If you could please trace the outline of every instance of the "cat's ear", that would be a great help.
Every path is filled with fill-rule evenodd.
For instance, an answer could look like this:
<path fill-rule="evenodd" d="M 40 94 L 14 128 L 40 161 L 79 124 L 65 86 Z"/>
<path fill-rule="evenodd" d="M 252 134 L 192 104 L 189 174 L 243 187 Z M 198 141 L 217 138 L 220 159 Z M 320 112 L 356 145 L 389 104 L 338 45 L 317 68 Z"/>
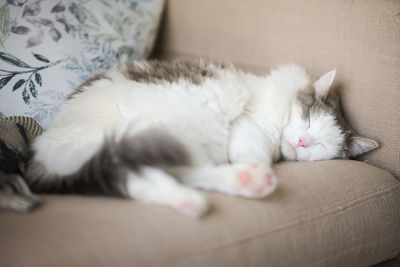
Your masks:
<path fill-rule="evenodd" d="M 361 137 L 353 136 L 354 137 L 350 137 L 348 147 L 348 157 L 354 157 L 363 154 L 372 150 L 380 146 L 379 145 L 379 144 L 375 141 L 371 139 Z"/>
<path fill-rule="evenodd" d="M 328 72 L 319 78 L 313 85 L 313 87 L 315 91 L 317 96 L 321 97 L 323 99 L 326 97 L 332 84 L 336 73 L 336 69 L 335 69 Z"/>

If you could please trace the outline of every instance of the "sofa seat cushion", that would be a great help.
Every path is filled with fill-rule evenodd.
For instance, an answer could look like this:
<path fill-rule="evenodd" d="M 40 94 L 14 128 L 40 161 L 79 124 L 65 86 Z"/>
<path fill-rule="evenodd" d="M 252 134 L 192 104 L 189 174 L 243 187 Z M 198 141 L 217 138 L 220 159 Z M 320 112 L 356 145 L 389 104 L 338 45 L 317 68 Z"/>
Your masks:
<path fill-rule="evenodd" d="M 43 197 L 45 203 L 41 208 L 30 214 L 0 212 L 0 266 L 171 266 L 365 266 L 369 266 L 396 256 L 400 250 L 400 182 L 390 173 L 362 162 L 336 160 L 307 163 L 280 163 L 274 167 L 281 181 L 276 192 L 264 200 L 252 200 L 227 196 L 208 192 L 213 208 L 207 216 L 198 221 L 189 219 L 166 208 L 125 200 L 100 197 L 62 196 L 49 195 Z"/>

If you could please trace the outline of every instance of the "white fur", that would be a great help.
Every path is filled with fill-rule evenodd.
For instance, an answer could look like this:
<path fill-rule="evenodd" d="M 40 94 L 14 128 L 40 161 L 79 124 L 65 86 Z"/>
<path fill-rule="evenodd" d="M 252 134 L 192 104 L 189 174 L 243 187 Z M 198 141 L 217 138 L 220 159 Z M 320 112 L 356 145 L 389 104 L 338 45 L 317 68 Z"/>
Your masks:
<path fill-rule="evenodd" d="M 192 168 L 169 170 L 171 174 L 177 176 L 182 182 L 195 187 L 249 197 L 263 197 L 271 193 L 276 187 L 277 179 L 270 167 L 272 163 L 280 158 L 281 149 L 287 159 L 308 160 L 325 159 L 336 155 L 341 136 L 337 129 L 332 125 L 333 118 L 322 116 L 311 117 L 311 127 L 307 129 L 300 119 L 300 112 L 295 102 L 296 93 L 309 85 L 309 79 L 305 71 L 297 65 L 292 64 L 282 66 L 271 72 L 269 76 L 260 77 L 238 71 L 233 68 L 222 69 L 212 66 L 218 74 L 216 78 L 208 78 L 198 86 L 183 80 L 171 83 L 153 84 L 138 83 L 127 79 L 119 70 L 112 70 L 106 75 L 111 79 L 102 79 L 85 88 L 84 92 L 75 96 L 64 105 L 54 119 L 52 127 L 44 134 L 36 139 L 33 145 L 37 153 L 35 157 L 51 172 L 63 175 L 74 173 L 103 146 L 104 137 L 113 135 L 117 140 L 127 133 L 133 135 L 145 129 L 157 127 L 177 138 L 188 150 L 194 162 Z M 186 189 L 172 180 L 167 172 L 147 168 L 142 174 L 148 180 L 138 179 L 134 173 L 129 175 L 128 190 L 132 197 L 147 202 L 160 203 L 176 207 L 182 207 L 181 203 L 190 203 L 190 211 L 182 210 L 186 214 L 195 217 L 203 213 L 207 206 L 201 196 L 192 190 Z M 295 144 L 297 139 L 303 136 L 310 138 L 309 142 L 323 142 L 326 147 L 291 151 L 286 143 Z M 252 176 L 251 183 L 242 183 L 237 179 L 243 171 Z M 271 177 L 265 189 L 266 175 Z M 142 68 L 146 68 L 146 64 L 137 63 Z M 252 169 L 253 163 L 257 163 L 257 169 Z"/>
<path fill-rule="evenodd" d="M 306 121 L 301 118 L 301 111 L 300 104 L 295 101 L 292 107 L 289 122 L 283 130 L 281 145 L 281 152 L 284 159 L 289 160 L 310 161 L 331 159 L 340 156 L 342 144 L 344 141 L 344 135 L 336 122 L 336 117 L 332 114 L 328 114 L 320 112 L 310 114 L 309 121 Z M 331 86 L 337 70 L 332 70 L 319 78 L 313 85 L 316 95 L 321 98 L 325 98 L 326 97 Z M 307 147 L 298 146 L 300 137 L 302 138 Z"/>
<path fill-rule="evenodd" d="M 198 192 L 192 189 L 177 183 L 175 179 L 159 169 L 148 167 L 144 167 L 141 172 L 140 175 L 132 172 L 128 174 L 127 189 L 129 194 L 136 199 L 145 203 L 154 204 L 160 204 L 169 206 L 178 211 L 190 217 L 197 218 L 204 214 L 208 209 L 208 204 L 206 198 Z"/>
<path fill-rule="evenodd" d="M 344 141 L 344 136 L 341 129 L 336 124 L 335 118 L 333 115 L 321 114 L 313 114 L 310 118 L 310 123 L 301 119 L 299 113 L 293 113 L 291 117 L 290 122 L 283 131 L 281 149 L 284 159 L 289 160 L 309 161 L 331 159 L 339 156 L 341 152 L 341 145 Z M 306 143 L 308 144 L 307 147 L 298 147 L 297 145 L 300 137 L 304 138 Z"/>

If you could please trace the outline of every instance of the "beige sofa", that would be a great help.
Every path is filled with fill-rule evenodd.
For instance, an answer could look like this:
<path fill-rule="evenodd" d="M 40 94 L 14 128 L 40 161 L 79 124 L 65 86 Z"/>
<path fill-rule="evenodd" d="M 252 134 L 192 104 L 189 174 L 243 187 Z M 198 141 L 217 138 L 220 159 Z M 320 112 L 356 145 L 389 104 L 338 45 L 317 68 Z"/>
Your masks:
<path fill-rule="evenodd" d="M 165 16 L 154 56 L 165 59 L 181 57 L 201 57 L 232 61 L 245 70 L 262 73 L 282 62 L 296 62 L 302 64 L 313 74 L 320 75 L 333 68 L 337 69 L 336 87 L 343 97 L 343 107 L 351 124 L 359 133 L 379 141 L 382 147 L 358 161 L 333 160 L 308 163 L 278 163 L 275 168 L 281 182 L 276 192 L 265 200 L 250 200 L 209 193 L 213 208 L 203 220 L 194 221 L 161 207 L 149 206 L 132 201 L 98 197 L 60 196 L 43 196 L 45 203 L 42 208 L 31 214 L 0 213 L 0 266 L 91 266 L 95 267 L 144 266 L 230 266 L 370 266 L 396 257 L 400 250 L 400 2 L 396 0 L 375 1 L 357 0 L 228 0 L 170 0 L 167 5 Z M 380 266 L 399 266 L 399 260 L 390 260 Z"/>

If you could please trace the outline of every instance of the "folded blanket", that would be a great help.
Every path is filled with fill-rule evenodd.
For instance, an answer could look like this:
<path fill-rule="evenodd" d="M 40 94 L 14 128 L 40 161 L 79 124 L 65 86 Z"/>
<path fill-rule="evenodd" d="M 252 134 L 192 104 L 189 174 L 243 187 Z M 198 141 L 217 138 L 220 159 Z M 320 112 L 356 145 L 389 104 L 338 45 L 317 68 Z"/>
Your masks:
<path fill-rule="evenodd" d="M 0 119 L 0 209 L 5 209 L 23 212 L 31 210 L 32 208 L 37 207 L 40 201 L 36 196 L 31 193 L 23 178 L 27 161 L 30 156 L 29 145 L 33 138 L 41 134 L 43 130 L 37 122 L 32 118 L 19 116 L 15 116 L 2 119 Z"/>

